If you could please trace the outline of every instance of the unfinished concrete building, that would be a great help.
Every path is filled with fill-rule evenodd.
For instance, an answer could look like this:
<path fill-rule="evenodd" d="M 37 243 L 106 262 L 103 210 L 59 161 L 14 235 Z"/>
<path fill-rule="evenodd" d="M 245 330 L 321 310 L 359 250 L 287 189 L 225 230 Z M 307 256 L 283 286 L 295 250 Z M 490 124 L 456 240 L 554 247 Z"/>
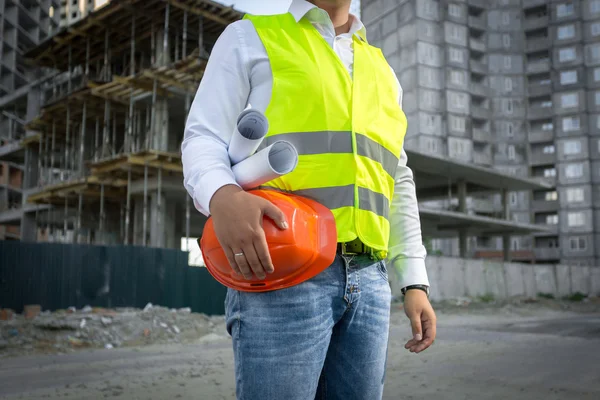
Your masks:
<path fill-rule="evenodd" d="M 241 18 L 242 14 L 230 7 L 209 0 L 113 0 L 107 5 L 41 43 L 25 55 L 35 66 L 57 71 L 50 79 L 40 82 L 29 90 L 39 99 L 37 107 L 31 106 L 23 128 L 27 133 L 16 145 L 0 150 L 2 157 L 21 152 L 25 154 L 23 185 L 24 204 L 37 206 L 30 212 L 23 211 L 21 225 L 21 240 L 55 241 L 97 244 L 128 244 L 179 249 L 182 237 L 199 236 L 205 219 L 195 210 L 183 186 L 180 148 L 187 112 L 203 73 L 209 53 L 217 38 L 228 24 Z"/>

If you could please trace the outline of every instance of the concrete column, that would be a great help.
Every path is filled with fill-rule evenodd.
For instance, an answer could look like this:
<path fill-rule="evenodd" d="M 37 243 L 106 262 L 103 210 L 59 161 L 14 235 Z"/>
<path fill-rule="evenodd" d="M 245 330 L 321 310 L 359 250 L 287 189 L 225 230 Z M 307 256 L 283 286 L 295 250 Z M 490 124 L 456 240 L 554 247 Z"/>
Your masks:
<path fill-rule="evenodd" d="M 39 159 L 38 149 L 30 146 L 25 149 L 25 164 L 23 172 L 23 180 L 22 185 L 23 189 L 29 189 L 37 186 L 39 172 L 38 169 L 38 157 Z M 37 241 L 37 226 L 35 218 L 35 211 L 28 213 L 23 213 L 20 229 L 22 241 Z M 27 204 L 27 195 L 22 195 L 22 208 Z"/>
<path fill-rule="evenodd" d="M 459 205 L 459 211 L 463 213 L 467 213 L 466 197 L 467 199 L 467 186 L 465 181 L 459 181 L 457 184 L 458 197 Z"/>
<path fill-rule="evenodd" d="M 136 197 L 132 200 L 133 208 L 133 231 L 132 244 L 136 246 L 141 246 L 143 243 L 143 197 Z"/>
<path fill-rule="evenodd" d="M 503 257 L 504 261 L 508 262 L 511 261 L 510 252 L 511 251 L 510 244 L 510 235 L 506 234 L 504 235 L 503 236 Z"/>
<path fill-rule="evenodd" d="M 508 190 L 504 189 L 502 191 L 502 201 L 503 213 L 502 217 L 507 220 L 510 220 L 509 198 L 509 195 Z"/>
<path fill-rule="evenodd" d="M 162 151 L 168 151 L 169 139 L 169 117 L 168 100 L 165 98 L 158 98 L 156 102 L 156 107 L 154 115 L 154 128 L 152 149 Z"/>
<path fill-rule="evenodd" d="M 180 238 L 176 235 L 177 231 L 176 212 L 176 204 L 172 199 L 168 199 L 163 191 L 160 196 L 161 205 L 159 210 L 158 203 L 158 193 L 152 193 L 150 201 L 150 244 L 151 247 L 166 248 L 179 248 Z"/>
<path fill-rule="evenodd" d="M 37 240 L 37 226 L 35 218 L 35 212 L 31 213 L 24 213 L 21 220 L 20 231 L 21 237 L 21 241 L 26 242 L 33 242 Z"/>
<path fill-rule="evenodd" d="M 501 194 L 502 198 L 502 217 L 507 220 L 510 220 L 509 197 L 508 189 L 503 189 Z M 506 234 L 503 237 L 503 257 L 504 261 L 510 261 L 510 250 L 511 252 L 510 243 L 510 235 Z"/>
<path fill-rule="evenodd" d="M 171 61 L 170 56 L 170 52 L 165 52 L 164 49 L 165 32 L 164 29 L 161 29 L 156 32 L 155 37 L 156 37 L 155 44 L 156 42 L 155 51 L 155 66 L 164 66 L 168 65 Z M 169 43 L 166 44 L 169 46 Z"/>
<path fill-rule="evenodd" d="M 150 145 L 152 149 L 162 151 L 168 151 L 169 139 L 169 120 L 168 99 L 157 97 L 154 113 L 152 117 L 153 121 L 152 143 Z M 156 32 L 155 61 L 155 66 L 165 66 L 171 63 L 169 48 L 170 44 L 166 38 L 164 28 Z"/>

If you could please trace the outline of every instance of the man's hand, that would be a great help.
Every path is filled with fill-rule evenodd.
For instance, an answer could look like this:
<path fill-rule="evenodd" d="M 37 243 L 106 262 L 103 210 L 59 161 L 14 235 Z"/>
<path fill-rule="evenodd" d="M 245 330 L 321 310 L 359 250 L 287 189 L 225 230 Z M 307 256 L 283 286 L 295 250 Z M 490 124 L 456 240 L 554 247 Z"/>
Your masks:
<path fill-rule="evenodd" d="M 417 289 L 407 290 L 405 297 L 404 306 L 405 312 L 411 322 L 413 338 L 405 344 L 405 348 L 415 353 L 419 353 L 431 346 L 435 340 L 436 334 L 436 315 L 429 301 L 425 292 Z"/>
<path fill-rule="evenodd" d="M 232 269 L 237 273 L 243 275 L 245 279 L 252 280 L 253 274 L 260 279 L 264 279 L 267 273 L 273 273 L 274 269 L 268 248 L 262 224 L 264 215 L 271 218 L 280 229 L 287 229 L 287 224 L 284 213 L 269 201 L 254 195 L 247 193 L 235 185 L 228 185 L 219 189 L 213 196 L 210 203 L 210 212 L 213 220 L 216 237 L 224 250 Z"/>

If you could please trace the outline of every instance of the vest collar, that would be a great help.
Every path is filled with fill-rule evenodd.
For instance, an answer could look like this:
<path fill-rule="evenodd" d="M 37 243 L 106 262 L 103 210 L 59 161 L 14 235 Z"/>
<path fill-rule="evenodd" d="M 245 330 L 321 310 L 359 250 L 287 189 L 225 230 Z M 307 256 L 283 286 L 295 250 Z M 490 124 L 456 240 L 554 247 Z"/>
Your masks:
<path fill-rule="evenodd" d="M 303 18 L 307 18 L 312 23 L 331 24 L 331 20 L 325 11 L 319 8 L 315 5 L 305 0 L 293 0 L 288 11 L 295 19 L 297 23 Z M 356 34 L 360 39 L 367 43 L 366 29 L 363 23 L 357 16 L 350 14 L 350 16 L 353 20 L 350 30 L 347 35 L 351 37 Z"/>

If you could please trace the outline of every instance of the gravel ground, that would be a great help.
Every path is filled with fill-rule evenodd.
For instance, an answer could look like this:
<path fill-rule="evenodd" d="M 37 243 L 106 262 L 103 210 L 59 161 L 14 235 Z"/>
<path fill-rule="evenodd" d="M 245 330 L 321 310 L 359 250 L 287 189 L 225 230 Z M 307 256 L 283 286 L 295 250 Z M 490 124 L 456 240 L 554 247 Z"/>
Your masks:
<path fill-rule="evenodd" d="M 78 310 L 73 308 L 51 312 L 44 312 L 32 319 L 27 319 L 22 315 L 16 315 L 8 321 L 0 321 L 0 358 L 36 354 L 54 354 L 70 353 L 84 349 L 97 348 L 113 349 L 119 347 L 127 347 L 175 343 L 188 343 L 211 333 L 221 332 L 222 316 L 210 317 L 203 314 L 191 313 L 190 308 L 170 309 L 149 304 L 143 310 L 130 308 L 105 309 L 88 307 Z"/>
<path fill-rule="evenodd" d="M 600 398 L 600 302 L 572 303 L 547 300 L 536 302 L 512 302 L 508 304 L 470 303 L 461 301 L 436 305 L 439 319 L 438 339 L 433 347 L 418 356 L 408 353 L 401 347 L 409 335 L 409 326 L 399 304 L 394 304 L 387 378 L 384 399 L 430 399 L 434 396 L 446 400 L 473 399 L 515 399 L 548 400 L 569 399 L 596 400 Z M 234 399 L 232 351 L 222 323 L 218 321 L 209 333 L 185 343 L 168 343 L 143 346 L 77 351 L 70 354 L 35 355 L 5 358 L 0 363 L 0 399 L 99 399 L 110 398 L 133 399 Z"/>

